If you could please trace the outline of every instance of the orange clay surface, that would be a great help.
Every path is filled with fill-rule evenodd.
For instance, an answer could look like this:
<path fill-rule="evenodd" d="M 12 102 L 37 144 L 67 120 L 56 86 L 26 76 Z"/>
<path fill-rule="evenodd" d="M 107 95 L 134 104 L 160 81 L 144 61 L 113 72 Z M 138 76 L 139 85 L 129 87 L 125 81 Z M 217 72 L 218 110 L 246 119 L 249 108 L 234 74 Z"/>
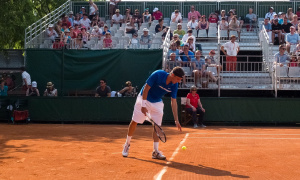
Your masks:
<path fill-rule="evenodd" d="M 153 145 L 151 138 L 152 125 L 139 125 L 131 142 L 131 147 L 127 158 L 122 157 L 121 153 L 127 131 L 127 125 L 82 125 L 40 124 L 16 125 L 0 124 L 0 180 L 15 179 L 25 180 L 32 179 L 47 180 L 86 179 L 90 180 L 97 179 L 169 179 L 173 180 L 202 179 L 232 179 L 283 180 L 300 179 L 300 132 L 298 128 L 286 127 L 211 127 L 194 129 L 183 127 L 183 132 L 178 132 L 174 126 L 163 126 L 168 139 L 166 143 L 160 143 L 159 148 L 166 156 L 169 161 L 154 160 L 151 156 Z M 182 145 L 187 147 L 186 151 L 181 149 Z M 180 144 L 184 138 L 184 143 Z"/>

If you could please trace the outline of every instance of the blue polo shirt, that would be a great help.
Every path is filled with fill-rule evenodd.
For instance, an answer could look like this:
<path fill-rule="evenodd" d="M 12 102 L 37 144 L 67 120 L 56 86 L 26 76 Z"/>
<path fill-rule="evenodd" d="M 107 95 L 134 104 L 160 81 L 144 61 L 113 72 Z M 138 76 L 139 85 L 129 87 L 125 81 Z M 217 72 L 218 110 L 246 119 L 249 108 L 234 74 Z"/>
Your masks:
<path fill-rule="evenodd" d="M 188 58 L 187 57 L 184 53 L 183 51 L 181 54 L 180 52 L 180 57 L 183 62 L 188 62 Z M 188 55 L 190 59 L 194 58 L 194 53 L 192 51 L 188 51 Z"/>
<path fill-rule="evenodd" d="M 142 96 L 145 85 L 147 84 L 151 87 L 148 93 L 147 99 L 148 101 L 153 103 L 162 101 L 162 98 L 165 94 L 170 93 L 172 98 L 176 98 L 177 96 L 178 87 L 178 83 L 173 84 L 171 81 L 167 86 L 166 81 L 169 74 L 169 73 L 166 72 L 162 70 L 157 70 L 150 75 L 146 82 L 146 83 L 141 90 L 140 94 L 141 94 Z"/>

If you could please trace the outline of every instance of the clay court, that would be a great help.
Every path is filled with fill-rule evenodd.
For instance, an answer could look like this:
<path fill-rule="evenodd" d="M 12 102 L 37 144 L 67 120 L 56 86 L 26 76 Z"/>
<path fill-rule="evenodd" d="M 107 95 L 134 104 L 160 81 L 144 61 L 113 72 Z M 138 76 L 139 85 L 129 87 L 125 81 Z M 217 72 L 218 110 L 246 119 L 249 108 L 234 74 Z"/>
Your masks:
<path fill-rule="evenodd" d="M 168 138 L 166 144 L 160 143 L 160 148 L 167 157 L 168 161 L 155 160 L 151 159 L 152 145 L 151 135 L 152 125 L 139 125 L 133 138 L 129 155 L 127 158 L 122 157 L 121 153 L 127 130 L 127 125 L 82 125 L 48 124 L 12 125 L 0 124 L 0 179 L 121 179 L 240 179 L 298 179 L 300 175 L 299 167 L 300 159 L 299 153 L 300 145 L 300 134 L 298 128 L 282 127 L 208 127 L 204 129 L 183 128 L 183 132 L 178 132 L 174 126 L 163 126 Z M 182 145 L 187 147 L 186 151 L 181 149 Z"/>

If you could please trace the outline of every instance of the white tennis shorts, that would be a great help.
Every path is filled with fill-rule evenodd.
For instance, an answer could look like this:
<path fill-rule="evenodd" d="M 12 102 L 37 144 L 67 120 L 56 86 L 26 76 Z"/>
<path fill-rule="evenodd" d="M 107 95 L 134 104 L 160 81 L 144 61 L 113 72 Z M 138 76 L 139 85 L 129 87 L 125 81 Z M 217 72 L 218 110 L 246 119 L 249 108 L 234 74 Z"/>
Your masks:
<path fill-rule="evenodd" d="M 148 101 L 146 101 L 146 107 L 150 116 L 154 122 L 161 126 L 163 114 L 163 111 L 164 105 L 162 101 L 160 102 L 152 103 Z M 141 104 L 142 100 L 142 96 L 140 94 L 137 98 L 134 108 L 132 119 L 135 122 L 141 124 L 146 120 L 147 116 L 144 115 L 141 111 L 142 106 Z"/>

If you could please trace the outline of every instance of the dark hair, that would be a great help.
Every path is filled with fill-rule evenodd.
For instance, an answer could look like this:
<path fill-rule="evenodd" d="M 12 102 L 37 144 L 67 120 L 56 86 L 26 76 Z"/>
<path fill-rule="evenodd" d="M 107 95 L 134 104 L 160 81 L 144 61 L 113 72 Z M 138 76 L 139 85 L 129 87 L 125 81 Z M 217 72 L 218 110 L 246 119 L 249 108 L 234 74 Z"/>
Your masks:
<path fill-rule="evenodd" d="M 106 79 L 102 78 L 101 80 L 100 78 L 100 81 L 104 81 L 105 84 L 107 82 Z"/>
<path fill-rule="evenodd" d="M 183 77 L 185 74 L 182 68 L 178 66 L 176 68 L 175 66 L 171 72 L 173 74 L 178 77 L 183 78 Z"/>
<path fill-rule="evenodd" d="M 163 20 L 161 17 L 158 21 L 158 22 L 162 22 Z"/>
<path fill-rule="evenodd" d="M 192 33 L 193 31 L 194 30 L 190 29 L 186 32 L 188 33 Z"/>
<path fill-rule="evenodd" d="M 26 70 L 24 66 L 20 68 L 21 71 L 25 71 Z"/>

